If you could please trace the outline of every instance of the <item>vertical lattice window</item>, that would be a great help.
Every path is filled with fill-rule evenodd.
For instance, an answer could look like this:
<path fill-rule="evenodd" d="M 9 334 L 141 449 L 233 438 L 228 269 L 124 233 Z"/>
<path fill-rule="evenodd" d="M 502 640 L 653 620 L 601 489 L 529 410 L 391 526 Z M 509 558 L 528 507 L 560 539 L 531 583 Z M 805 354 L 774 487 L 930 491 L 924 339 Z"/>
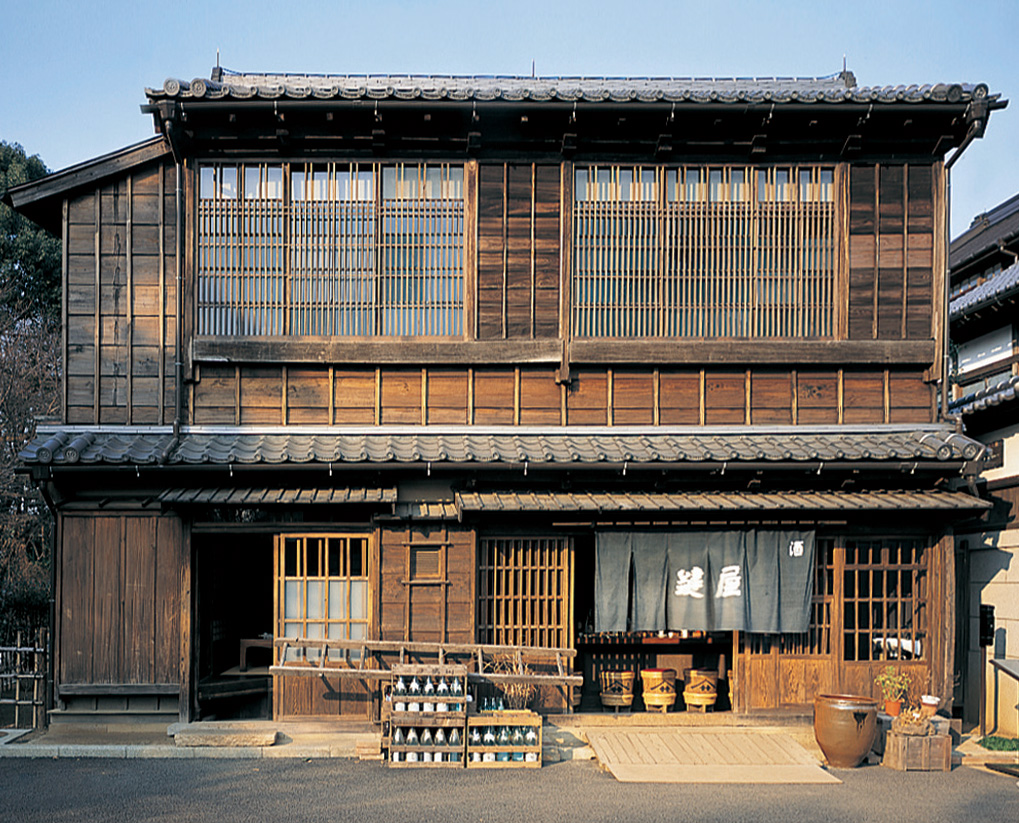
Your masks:
<path fill-rule="evenodd" d="M 401 165 L 382 169 L 380 291 L 379 296 L 380 324 L 377 334 L 393 336 L 410 335 L 455 336 L 463 333 L 463 166 L 444 165 Z"/>
<path fill-rule="evenodd" d="M 256 164 L 247 166 L 203 166 L 199 174 L 197 319 L 199 329 L 227 335 L 280 334 L 284 332 L 286 289 L 285 276 L 283 170 L 281 165 Z"/>
<path fill-rule="evenodd" d="M 813 593 L 811 599 L 811 615 L 808 632 L 801 634 L 784 634 L 778 636 L 780 652 L 796 655 L 828 657 L 832 651 L 832 623 L 833 617 L 835 572 L 834 541 L 829 538 L 818 538 L 816 542 Z"/>
<path fill-rule="evenodd" d="M 277 637 L 324 639 L 365 639 L 368 635 L 369 607 L 368 574 L 368 537 L 359 536 L 320 535 L 308 536 L 287 536 L 277 538 Z M 321 656 L 316 650 L 307 650 L 307 660 L 317 660 Z M 337 650 L 330 652 L 329 659 L 341 659 L 345 656 Z M 300 652 L 290 651 L 286 662 L 297 659 Z"/>
<path fill-rule="evenodd" d="M 464 201 L 462 164 L 402 164 L 390 166 L 324 162 L 295 164 L 205 165 L 199 171 L 197 324 L 199 334 L 371 336 L 458 336 L 463 333 Z"/>
<path fill-rule="evenodd" d="M 831 337 L 833 321 L 834 255 L 834 171 L 817 167 L 696 167 L 662 168 L 594 167 L 576 169 L 574 215 L 574 329 L 579 337 Z"/>
<path fill-rule="evenodd" d="M 845 551 L 843 625 L 845 659 L 858 661 L 877 660 L 924 660 L 927 652 L 928 618 L 928 553 L 924 541 L 908 539 L 889 539 L 880 541 L 847 541 Z"/>
<path fill-rule="evenodd" d="M 571 542 L 569 538 L 506 538 L 481 540 L 479 544 L 477 630 L 479 643 L 541 647 L 564 648 L 570 646 Z"/>

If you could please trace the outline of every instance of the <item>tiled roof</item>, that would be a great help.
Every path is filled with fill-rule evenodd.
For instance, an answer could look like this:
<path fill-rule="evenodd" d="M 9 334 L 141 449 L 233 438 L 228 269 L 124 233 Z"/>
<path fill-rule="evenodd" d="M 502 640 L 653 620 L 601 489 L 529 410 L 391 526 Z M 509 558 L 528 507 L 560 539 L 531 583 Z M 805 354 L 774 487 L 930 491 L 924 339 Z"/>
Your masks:
<path fill-rule="evenodd" d="M 643 493 L 633 492 L 577 493 L 555 492 L 458 492 L 455 497 L 456 506 L 460 511 L 511 512 L 520 511 L 565 512 L 571 511 L 600 512 L 620 511 L 813 510 L 863 511 L 878 510 L 953 510 L 990 508 L 992 504 L 966 493 L 930 490 L 922 491 L 808 491 L 769 492 L 729 491 L 701 492 Z"/>
<path fill-rule="evenodd" d="M 225 487 L 201 488 L 175 488 L 166 490 L 159 495 L 158 500 L 163 503 L 181 503 L 215 505 L 234 505 L 253 506 L 281 504 L 285 505 L 328 504 L 395 503 L 398 491 L 394 488 L 232 488 Z"/>
<path fill-rule="evenodd" d="M 1019 193 L 986 212 L 975 217 L 967 230 L 951 242 L 949 258 L 952 270 L 985 252 L 997 248 L 999 240 L 1012 240 L 1019 232 Z"/>
<path fill-rule="evenodd" d="M 870 427 L 780 428 L 731 427 L 723 430 L 681 429 L 574 428 L 539 430 L 520 427 L 494 430 L 479 428 L 364 430 L 298 430 L 191 429 L 175 441 L 169 430 L 119 428 L 94 431 L 43 427 L 19 456 L 25 463 L 62 465 L 85 464 L 249 464 L 358 463 L 571 464 L 678 463 L 687 462 L 924 461 L 977 460 L 984 446 L 948 427 L 875 425 Z"/>
<path fill-rule="evenodd" d="M 802 102 L 911 103 L 932 102 L 960 103 L 989 97 L 986 84 L 940 84 L 858 87 L 850 73 L 818 78 L 547 77 L 394 75 L 329 75 L 238 73 L 224 71 L 221 81 L 167 79 L 161 88 L 145 89 L 150 99 L 257 99 L 422 100 L 536 102 L 731 102 Z"/>
<path fill-rule="evenodd" d="M 956 320 L 990 303 L 1010 295 L 1019 290 L 1019 261 L 1006 268 L 997 272 L 972 289 L 964 293 L 950 303 L 950 320 Z"/>
<path fill-rule="evenodd" d="M 1016 399 L 1019 388 L 1019 376 L 1014 376 L 1001 383 L 964 396 L 953 401 L 949 405 L 949 409 L 953 414 L 965 415 L 987 410 L 987 409 Z"/>

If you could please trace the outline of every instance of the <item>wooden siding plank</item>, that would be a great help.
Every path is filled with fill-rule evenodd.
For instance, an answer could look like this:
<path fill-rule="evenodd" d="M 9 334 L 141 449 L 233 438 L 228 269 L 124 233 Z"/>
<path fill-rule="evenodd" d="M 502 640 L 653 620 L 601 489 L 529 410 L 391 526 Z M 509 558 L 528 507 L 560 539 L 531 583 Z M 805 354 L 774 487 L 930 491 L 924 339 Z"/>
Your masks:
<path fill-rule="evenodd" d="M 121 610 L 122 574 L 123 517 L 114 516 L 95 517 L 95 573 L 93 583 L 94 598 L 91 649 L 93 660 L 92 682 L 113 683 L 123 682 L 121 667 L 122 657 L 122 614 Z"/>
<path fill-rule="evenodd" d="M 165 682 L 155 680 L 155 617 L 157 580 L 156 576 L 158 544 L 157 537 L 157 520 L 153 518 L 130 517 L 125 519 L 124 546 L 124 617 L 122 627 L 123 669 L 121 683 L 142 683 Z"/>

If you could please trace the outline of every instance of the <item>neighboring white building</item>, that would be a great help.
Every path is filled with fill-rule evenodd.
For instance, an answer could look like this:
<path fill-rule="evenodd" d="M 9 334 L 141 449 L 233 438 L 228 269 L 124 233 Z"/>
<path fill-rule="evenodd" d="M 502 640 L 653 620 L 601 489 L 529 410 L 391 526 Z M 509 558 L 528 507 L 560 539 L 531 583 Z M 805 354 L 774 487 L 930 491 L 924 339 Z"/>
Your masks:
<path fill-rule="evenodd" d="M 980 481 L 981 495 L 995 501 L 995 508 L 981 520 L 957 529 L 958 612 L 960 618 L 956 660 L 957 674 L 961 680 L 964 720 L 975 725 L 980 720 L 981 664 L 984 668 L 986 732 L 1011 736 L 1019 735 L 1019 682 L 993 668 L 991 659 L 1019 659 L 1019 392 L 1019 347 L 1017 343 L 1017 306 L 1019 302 L 1019 194 L 975 219 L 969 229 L 951 244 L 951 332 L 955 385 L 949 411 L 960 417 L 967 434 L 991 446 L 991 455 Z M 995 630 L 993 644 L 984 650 L 979 643 L 980 605 L 994 606 Z"/>

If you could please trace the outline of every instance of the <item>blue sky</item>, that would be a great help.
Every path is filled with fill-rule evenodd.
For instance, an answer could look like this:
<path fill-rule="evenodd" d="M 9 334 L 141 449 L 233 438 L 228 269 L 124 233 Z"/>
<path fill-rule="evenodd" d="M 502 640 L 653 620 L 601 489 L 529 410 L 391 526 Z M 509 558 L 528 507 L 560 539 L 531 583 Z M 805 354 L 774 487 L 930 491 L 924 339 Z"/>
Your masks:
<path fill-rule="evenodd" d="M 952 235 L 962 232 L 975 215 L 1019 192 L 1019 70 L 1013 54 L 1019 23 L 1017 0 L 840 0 L 672 0 L 543 0 L 431 0 L 376 0 L 372 2 L 196 2 L 156 3 L 145 0 L 57 2 L 53 0 L 0 0 L 0 140 L 19 143 L 56 170 L 147 138 L 152 134 L 151 118 L 140 113 L 145 87 L 159 87 L 166 77 L 208 77 L 219 48 L 223 67 L 240 71 L 344 73 L 531 74 L 532 60 L 540 75 L 820 76 L 841 70 L 843 55 L 861 85 L 980 81 L 1015 103 L 992 116 L 986 137 L 970 148 L 953 169 Z"/>

